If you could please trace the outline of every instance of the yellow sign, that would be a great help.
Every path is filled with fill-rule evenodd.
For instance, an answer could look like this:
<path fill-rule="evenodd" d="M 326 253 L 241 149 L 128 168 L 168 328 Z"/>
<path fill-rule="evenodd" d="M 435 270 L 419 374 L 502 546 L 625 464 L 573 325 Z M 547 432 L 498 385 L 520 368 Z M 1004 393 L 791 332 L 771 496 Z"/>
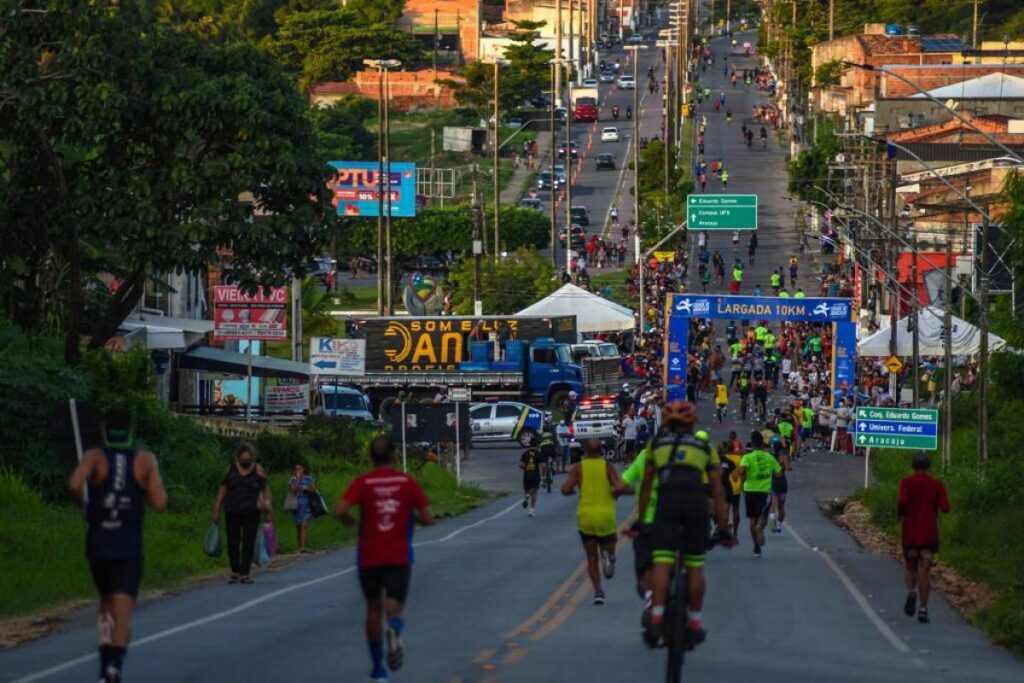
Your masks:
<path fill-rule="evenodd" d="M 899 372 L 903 369 L 904 365 L 903 361 L 901 359 L 894 355 L 885 360 L 883 364 L 884 366 L 889 372 L 894 374 Z"/>
<path fill-rule="evenodd" d="M 654 257 L 659 263 L 672 262 L 674 261 L 674 251 L 656 251 L 652 253 Z"/>

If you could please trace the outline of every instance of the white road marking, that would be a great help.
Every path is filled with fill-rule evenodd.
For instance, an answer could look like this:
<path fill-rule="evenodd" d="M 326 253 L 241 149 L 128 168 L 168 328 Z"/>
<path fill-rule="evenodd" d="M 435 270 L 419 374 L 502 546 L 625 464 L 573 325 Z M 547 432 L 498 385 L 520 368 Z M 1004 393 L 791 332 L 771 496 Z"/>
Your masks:
<path fill-rule="evenodd" d="M 351 566 L 345 569 L 285 587 L 248 601 L 226 610 L 219 612 L 137 639 L 130 644 L 132 649 L 167 638 L 182 632 L 220 620 L 251 609 L 278 597 L 306 588 L 339 578 L 355 571 L 356 566 Z M 31 683 L 96 660 L 97 655 L 93 653 L 75 658 L 15 680 L 15 683 Z M 520 506 L 519 501 L 493 515 L 458 528 L 441 538 L 413 543 L 413 547 L 419 547 L 446 542 L 457 537 L 464 532 L 499 518 Z"/>

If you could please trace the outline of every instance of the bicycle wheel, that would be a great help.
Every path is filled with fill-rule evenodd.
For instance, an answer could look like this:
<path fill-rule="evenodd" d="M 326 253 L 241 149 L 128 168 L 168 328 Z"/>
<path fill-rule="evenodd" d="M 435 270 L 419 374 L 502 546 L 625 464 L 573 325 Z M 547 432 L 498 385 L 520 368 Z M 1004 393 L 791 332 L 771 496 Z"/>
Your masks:
<path fill-rule="evenodd" d="M 665 617 L 667 626 L 666 641 L 668 652 L 666 678 L 667 683 L 679 683 L 682 679 L 682 670 L 685 658 L 687 620 L 688 616 L 687 607 L 687 596 L 685 571 L 679 562 L 677 562 L 674 575 L 675 592 L 670 596 L 671 606 L 671 613 L 667 608 Z"/>

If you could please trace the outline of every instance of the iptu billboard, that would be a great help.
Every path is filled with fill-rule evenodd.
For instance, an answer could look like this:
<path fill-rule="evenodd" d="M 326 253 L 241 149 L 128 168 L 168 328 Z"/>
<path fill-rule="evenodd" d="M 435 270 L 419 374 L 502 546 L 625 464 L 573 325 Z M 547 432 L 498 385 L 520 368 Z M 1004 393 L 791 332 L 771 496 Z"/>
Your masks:
<path fill-rule="evenodd" d="M 381 184 L 378 180 L 379 166 L 377 162 L 339 161 L 330 161 L 329 165 L 336 171 L 329 185 L 333 195 L 332 201 L 339 216 L 377 217 L 379 213 L 379 189 Z M 391 162 L 389 176 L 384 200 L 383 215 L 387 216 L 390 199 L 390 216 L 405 218 L 416 216 L 416 164 L 411 162 Z"/>

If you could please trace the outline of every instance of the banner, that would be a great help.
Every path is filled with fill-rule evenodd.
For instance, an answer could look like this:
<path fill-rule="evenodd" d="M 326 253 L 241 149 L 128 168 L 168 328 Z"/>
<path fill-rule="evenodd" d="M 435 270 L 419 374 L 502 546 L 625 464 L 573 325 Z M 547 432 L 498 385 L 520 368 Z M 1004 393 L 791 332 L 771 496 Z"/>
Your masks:
<path fill-rule="evenodd" d="M 313 337 L 310 343 L 310 375 L 365 375 L 366 361 L 366 339 L 342 339 Z"/>
<path fill-rule="evenodd" d="M 237 286 L 214 286 L 213 290 L 214 308 L 214 338 L 220 340 L 280 340 L 287 339 L 289 335 L 287 325 L 287 307 L 289 303 L 289 291 L 287 287 L 259 288 L 252 296 Z"/>
<path fill-rule="evenodd" d="M 675 316 L 743 320 L 790 320 L 820 322 L 852 322 L 854 318 L 854 309 L 849 298 L 790 298 L 719 295 L 671 294 L 669 299 L 670 313 Z"/>
<path fill-rule="evenodd" d="M 268 412 L 299 412 L 308 410 L 309 406 L 308 393 L 308 384 L 298 385 L 280 385 L 267 387 L 264 406 L 264 410 Z"/>
<path fill-rule="evenodd" d="M 387 185 L 382 214 L 387 215 L 390 201 L 390 216 L 403 218 L 416 217 L 416 164 L 409 162 L 391 162 L 389 175 L 386 182 L 380 183 L 378 179 L 380 168 L 379 162 L 329 161 L 329 165 L 336 171 L 335 176 L 328 182 L 334 198 L 332 202 L 340 216 L 377 217 L 382 209 L 379 203 L 381 184 Z"/>

